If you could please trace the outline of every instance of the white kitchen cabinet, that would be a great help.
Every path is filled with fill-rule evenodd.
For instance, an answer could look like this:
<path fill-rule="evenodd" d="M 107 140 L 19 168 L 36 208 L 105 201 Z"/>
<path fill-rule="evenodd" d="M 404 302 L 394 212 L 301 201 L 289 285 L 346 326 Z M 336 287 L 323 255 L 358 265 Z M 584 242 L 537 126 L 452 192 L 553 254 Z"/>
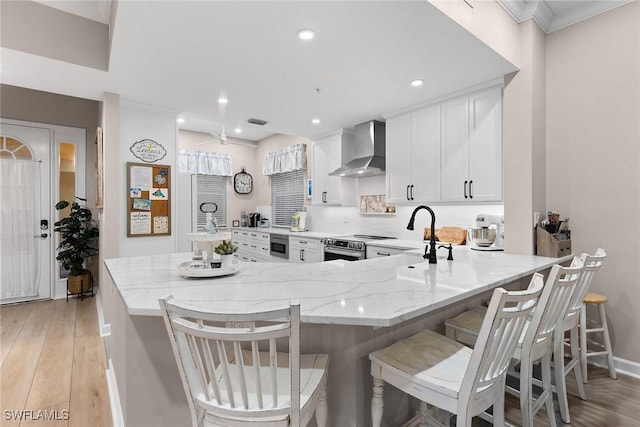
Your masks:
<path fill-rule="evenodd" d="M 322 242 L 317 239 L 313 239 L 290 236 L 289 243 L 289 262 L 296 263 L 306 263 L 319 262 L 323 261 L 323 253 Z"/>
<path fill-rule="evenodd" d="M 253 231 L 241 229 L 232 229 L 232 239 L 234 244 L 238 246 L 238 250 L 234 253 L 234 257 L 240 261 L 249 262 L 271 262 L 270 251 L 270 233 Z"/>
<path fill-rule="evenodd" d="M 312 173 L 313 183 L 312 205 L 334 205 L 351 206 L 355 205 L 355 178 L 343 178 L 339 176 L 330 176 L 329 174 L 354 157 L 353 131 L 344 129 L 313 141 L 313 169 Z"/>
<path fill-rule="evenodd" d="M 475 202 L 502 201 L 502 87 L 493 87 L 442 103 L 441 108 L 442 191 L 441 202 L 458 202 L 462 201 Z"/>
<path fill-rule="evenodd" d="M 401 204 L 439 201 L 440 197 L 440 109 L 439 105 L 434 105 L 387 119 L 386 125 L 386 137 L 387 198 L 389 203 Z"/>

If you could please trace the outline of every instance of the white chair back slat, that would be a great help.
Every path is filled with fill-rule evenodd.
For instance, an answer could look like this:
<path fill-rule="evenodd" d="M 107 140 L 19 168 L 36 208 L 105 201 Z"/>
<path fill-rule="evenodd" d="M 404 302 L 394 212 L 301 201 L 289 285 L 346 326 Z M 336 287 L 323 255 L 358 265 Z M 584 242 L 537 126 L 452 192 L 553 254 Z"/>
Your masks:
<path fill-rule="evenodd" d="M 495 289 L 486 314 L 467 369 L 461 387 L 459 402 L 467 401 L 482 388 L 496 384 L 504 380 L 508 366 L 518 341 L 522 334 L 528 317 L 535 307 L 543 286 L 530 286 L 526 291 L 507 291 L 501 288 Z"/>
<path fill-rule="evenodd" d="M 229 364 L 225 346 L 223 341 L 216 340 L 216 345 L 220 362 L 222 369 L 222 376 L 225 383 L 225 387 L 227 392 L 227 398 L 229 403 L 232 408 L 236 407 L 235 403 L 234 390 L 231 381 L 231 376 Z"/>
<path fill-rule="evenodd" d="M 291 397 L 291 425 L 297 427 L 301 425 L 300 416 L 300 409 L 301 405 L 300 398 L 300 344 L 299 340 L 300 334 L 300 307 L 299 302 L 291 306 L 291 324 L 292 330 L 291 339 L 292 341 L 291 350 L 289 354 L 289 361 L 291 369 L 290 383 Z"/>
<path fill-rule="evenodd" d="M 277 364 L 276 341 L 273 339 L 269 339 L 270 362 L 270 371 L 271 383 L 272 405 L 274 408 L 278 407 L 278 395 L 277 368 Z"/>
<path fill-rule="evenodd" d="M 256 391 L 258 409 L 264 409 L 263 394 L 262 388 L 260 356 L 259 357 L 258 341 L 251 341 L 252 353 Z"/>
<path fill-rule="evenodd" d="M 207 387 L 207 396 L 211 399 L 215 399 L 220 406 L 221 402 L 220 392 L 216 375 L 215 362 L 211 348 L 211 344 L 208 340 L 202 339 L 202 342 L 204 353 L 205 364 L 210 387 Z"/>
<path fill-rule="evenodd" d="M 202 391 L 202 392 L 206 393 L 207 387 L 207 380 L 204 368 L 202 364 L 202 359 L 200 355 L 200 351 L 197 344 L 197 337 L 187 335 L 186 337 L 190 351 L 194 354 L 195 368 L 194 372 L 196 373 L 199 387 Z"/>
<path fill-rule="evenodd" d="M 240 346 L 240 342 L 236 341 L 233 341 L 233 346 L 235 359 L 235 363 L 238 373 L 238 380 L 240 389 L 241 397 L 242 402 L 244 409 L 249 409 L 248 395 L 247 388 L 247 381 L 245 373 L 245 367 L 244 360 L 241 347 Z"/>

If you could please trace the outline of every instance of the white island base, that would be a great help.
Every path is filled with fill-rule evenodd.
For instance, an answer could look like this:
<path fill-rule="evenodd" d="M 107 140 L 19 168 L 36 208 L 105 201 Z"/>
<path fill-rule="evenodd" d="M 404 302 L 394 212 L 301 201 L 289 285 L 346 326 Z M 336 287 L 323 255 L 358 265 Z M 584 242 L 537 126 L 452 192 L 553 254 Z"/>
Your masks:
<path fill-rule="evenodd" d="M 328 383 L 329 427 L 370 426 L 371 382 L 368 354 L 425 328 L 439 330 L 443 321 L 487 298 L 493 287 L 508 285 L 512 288 L 526 287 L 531 273 L 548 268 L 560 259 L 484 253 L 470 254 L 467 248 L 455 248 L 453 262 L 443 261 L 429 267 L 417 257 L 400 256 L 351 263 L 340 261 L 304 265 L 245 263 L 237 275 L 212 279 L 185 279 L 178 276 L 175 266 L 191 255 L 186 254 L 107 260 L 106 263 L 118 292 L 113 308 L 111 361 L 124 423 L 127 427 L 160 426 L 174 427 L 191 425 L 187 402 L 156 298 L 170 294 L 189 303 L 230 311 L 251 307 L 267 307 L 294 299 L 300 300 L 302 313 L 301 352 L 322 352 L 330 355 Z M 385 390 L 384 425 L 397 425 L 411 416 L 416 404 L 405 395 L 389 386 Z M 407 269 L 412 262 L 416 268 Z"/>

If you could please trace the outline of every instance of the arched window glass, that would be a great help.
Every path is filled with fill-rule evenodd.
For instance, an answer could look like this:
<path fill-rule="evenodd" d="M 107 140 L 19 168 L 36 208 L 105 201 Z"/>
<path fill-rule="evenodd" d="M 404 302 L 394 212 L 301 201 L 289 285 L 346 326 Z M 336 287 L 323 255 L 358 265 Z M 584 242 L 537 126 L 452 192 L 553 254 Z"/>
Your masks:
<path fill-rule="evenodd" d="M 33 160 L 33 155 L 29 147 L 20 141 L 14 138 L 6 136 L 0 136 L 1 141 L 0 150 L 0 158 L 16 159 L 25 160 Z"/>

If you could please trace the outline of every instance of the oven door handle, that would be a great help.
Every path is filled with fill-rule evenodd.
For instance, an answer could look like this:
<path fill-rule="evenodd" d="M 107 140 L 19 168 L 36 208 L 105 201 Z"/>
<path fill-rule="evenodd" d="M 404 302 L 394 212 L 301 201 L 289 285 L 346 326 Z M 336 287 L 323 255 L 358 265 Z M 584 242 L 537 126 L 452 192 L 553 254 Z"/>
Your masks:
<path fill-rule="evenodd" d="M 364 254 L 362 252 L 358 251 L 353 251 L 343 250 L 332 248 L 328 249 L 326 247 L 324 253 L 329 253 L 333 254 L 340 255 L 348 256 L 362 259 L 364 258 Z"/>

